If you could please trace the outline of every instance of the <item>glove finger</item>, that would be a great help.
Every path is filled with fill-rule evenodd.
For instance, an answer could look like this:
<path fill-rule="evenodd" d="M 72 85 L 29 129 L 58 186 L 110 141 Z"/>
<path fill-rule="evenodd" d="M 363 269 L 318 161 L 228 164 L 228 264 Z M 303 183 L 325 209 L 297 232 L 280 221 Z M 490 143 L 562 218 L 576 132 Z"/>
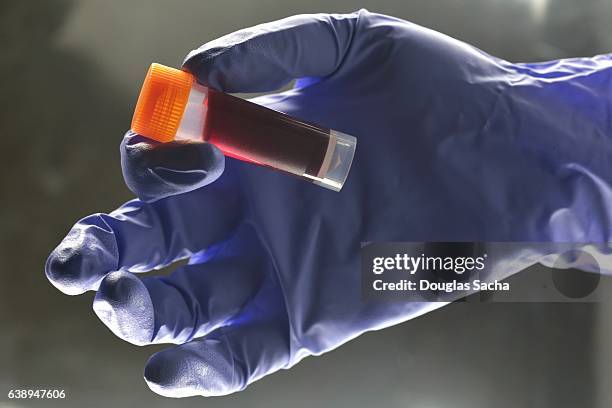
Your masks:
<path fill-rule="evenodd" d="M 199 82 L 225 92 L 266 92 L 280 88 L 296 78 L 307 77 L 323 77 L 331 74 L 339 68 L 350 45 L 359 16 L 368 12 L 364 10 L 351 14 L 321 14 L 299 15 L 241 30 L 207 43 L 189 53 L 182 66 L 197 76 Z"/>
<path fill-rule="evenodd" d="M 95 214 L 78 221 L 64 239 L 51 253 L 45 265 L 45 272 L 51 283 L 64 293 L 74 295 L 97 289 L 102 278 L 109 272 L 124 269 L 133 272 L 143 272 L 164 267 L 177 260 L 182 259 L 228 237 L 238 224 L 242 212 L 240 198 L 234 187 L 235 182 L 225 177 L 207 188 L 149 203 L 133 200 L 109 214 Z"/>
<path fill-rule="evenodd" d="M 166 197 L 191 191 L 209 184 L 216 180 L 222 173 L 224 169 L 224 156 L 213 144 L 178 141 L 167 143 L 160 143 L 143 137 L 128 130 L 120 146 L 122 171 L 127 186 L 140 200 L 150 202 Z"/>
<path fill-rule="evenodd" d="M 237 324 L 219 329 L 204 338 L 164 350 L 153 355 L 145 366 L 144 377 L 151 390 L 161 395 L 169 397 L 206 396 L 214 396 L 225 395 L 242 390 L 249 384 L 266 375 L 288 366 L 290 359 L 289 328 L 286 317 L 279 314 L 254 321 L 252 316 L 257 310 L 244 313 L 243 321 Z M 279 310 L 283 310 L 282 302 L 278 304 Z"/>
<path fill-rule="evenodd" d="M 254 252 L 252 242 L 243 239 L 245 234 L 237 234 L 243 236 L 205 251 L 215 253 L 213 258 L 204 263 L 187 265 L 178 269 L 168 277 L 153 276 L 140 279 L 134 275 L 124 271 L 112 272 L 104 278 L 95 297 L 93 307 L 99 318 L 119 337 L 131 343 L 138 345 L 161 343 L 173 343 L 182 344 L 196 337 L 201 337 L 231 321 L 258 293 L 269 270 Z M 251 247 L 244 249 L 245 243 Z"/>

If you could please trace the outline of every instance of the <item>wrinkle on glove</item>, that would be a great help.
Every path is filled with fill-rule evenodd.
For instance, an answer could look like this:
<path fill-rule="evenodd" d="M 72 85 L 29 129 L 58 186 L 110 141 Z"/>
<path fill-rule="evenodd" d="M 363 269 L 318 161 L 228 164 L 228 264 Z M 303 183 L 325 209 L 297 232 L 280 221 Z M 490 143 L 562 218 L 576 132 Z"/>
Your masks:
<path fill-rule="evenodd" d="M 163 146 L 129 133 L 121 147 L 124 178 L 138 198 L 108 215 L 100 214 L 82 219 L 49 257 L 46 274 L 60 290 L 72 294 L 98 289 L 93 309 L 114 333 L 133 344 L 170 343 L 176 344 L 154 355 L 145 366 L 145 380 L 154 392 L 171 397 L 223 395 L 236 392 L 265 375 L 293 365 L 306 356 L 322 354 L 367 331 L 390 327 L 445 305 L 440 302 L 370 302 L 361 296 L 360 253 L 362 242 L 422 242 L 426 241 L 525 242 L 497 255 L 488 272 L 491 279 L 503 279 L 539 262 L 559 266 L 554 243 L 569 242 L 593 255 L 605 273 L 611 273 L 612 189 L 612 56 L 606 55 L 538 63 L 513 63 L 496 58 L 458 40 L 402 20 L 361 10 L 347 15 L 302 15 L 242 30 L 206 44 L 188 54 L 184 64 L 200 82 L 226 92 L 271 91 L 298 78 L 297 86 L 289 91 L 255 98 L 254 102 L 359 138 L 352 168 L 339 194 L 261 167 L 227 158 L 224 168 L 217 150 L 205 144 Z M 190 263 L 168 277 L 139 278 L 131 274 L 161 267 L 186 256 Z M 562 266 L 593 270 L 575 257 L 564 256 Z"/>

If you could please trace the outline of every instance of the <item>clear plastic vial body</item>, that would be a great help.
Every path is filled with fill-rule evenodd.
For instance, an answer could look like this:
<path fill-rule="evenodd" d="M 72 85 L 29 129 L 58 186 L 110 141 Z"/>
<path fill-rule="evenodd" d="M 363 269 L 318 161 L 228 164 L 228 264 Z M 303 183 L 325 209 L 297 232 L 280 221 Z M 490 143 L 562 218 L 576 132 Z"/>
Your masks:
<path fill-rule="evenodd" d="M 341 189 L 349 173 L 356 145 L 356 139 L 349 135 L 302 121 L 285 114 L 198 84 L 190 73 L 152 63 L 140 94 L 132 123 L 132 130 L 144 136 L 163 142 L 178 140 L 206 141 L 215 145 L 227 156 L 275 169 L 301 177 L 323 187 L 336 191 Z"/>

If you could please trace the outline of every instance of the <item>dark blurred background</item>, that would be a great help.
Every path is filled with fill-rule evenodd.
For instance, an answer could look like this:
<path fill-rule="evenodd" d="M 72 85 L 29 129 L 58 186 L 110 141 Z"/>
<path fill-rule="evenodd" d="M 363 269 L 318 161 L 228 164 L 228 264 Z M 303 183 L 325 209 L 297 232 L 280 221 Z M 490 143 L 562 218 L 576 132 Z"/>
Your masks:
<path fill-rule="evenodd" d="M 304 12 L 349 12 L 362 7 L 410 20 L 470 42 L 490 53 L 514 61 L 529 61 L 612 52 L 612 2 L 608 0 L 375 0 L 371 1 L 327 0 L 121 1 L 117 0 L 41 1 L 0 0 L 0 167 L 0 408 L 37 406 L 80 407 L 124 406 L 161 407 L 318 407 L 608 407 L 612 406 L 612 307 L 610 303 L 457 303 L 399 326 L 363 336 L 322 357 L 306 359 L 296 367 L 261 380 L 239 394 L 223 398 L 168 400 L 151 393 L 141 377 L 144 362 L 158 347 L 141 348 L 122 342 L 97 320 L 91 308 L 92 293 L 76 297 L 63 296 L 48 283 L 42 270 L 47 255 L 77 219 L 94 212 L 108 212 L 131 197 L 120 174 L 118 145 L 128 125 L 144 73 L 152 61 L 179 67 L 184 55 L 199 44 L 243 27 Z M 53 388 L 66 389 L 67 399 L 57 401 L 7 400 L 8 389 Z M 520 281 L 530 279 L 527 271 L 513 278 Z"/>

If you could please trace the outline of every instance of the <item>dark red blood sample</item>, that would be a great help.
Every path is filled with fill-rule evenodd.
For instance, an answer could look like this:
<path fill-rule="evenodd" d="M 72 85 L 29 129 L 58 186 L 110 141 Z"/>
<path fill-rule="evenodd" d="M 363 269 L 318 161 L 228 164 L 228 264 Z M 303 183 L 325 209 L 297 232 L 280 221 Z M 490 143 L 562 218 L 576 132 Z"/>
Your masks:
<path fill-rule="evenodd" d="M 330 141 L 330 130 L 301 121 L 284 114 L 253 103 L 209 88 L 206 102 L 207 110 L 204 132 L 204 140 L 215 145 L 228 156 L 266 166 L 297 175 L 319 176 Z"/>

